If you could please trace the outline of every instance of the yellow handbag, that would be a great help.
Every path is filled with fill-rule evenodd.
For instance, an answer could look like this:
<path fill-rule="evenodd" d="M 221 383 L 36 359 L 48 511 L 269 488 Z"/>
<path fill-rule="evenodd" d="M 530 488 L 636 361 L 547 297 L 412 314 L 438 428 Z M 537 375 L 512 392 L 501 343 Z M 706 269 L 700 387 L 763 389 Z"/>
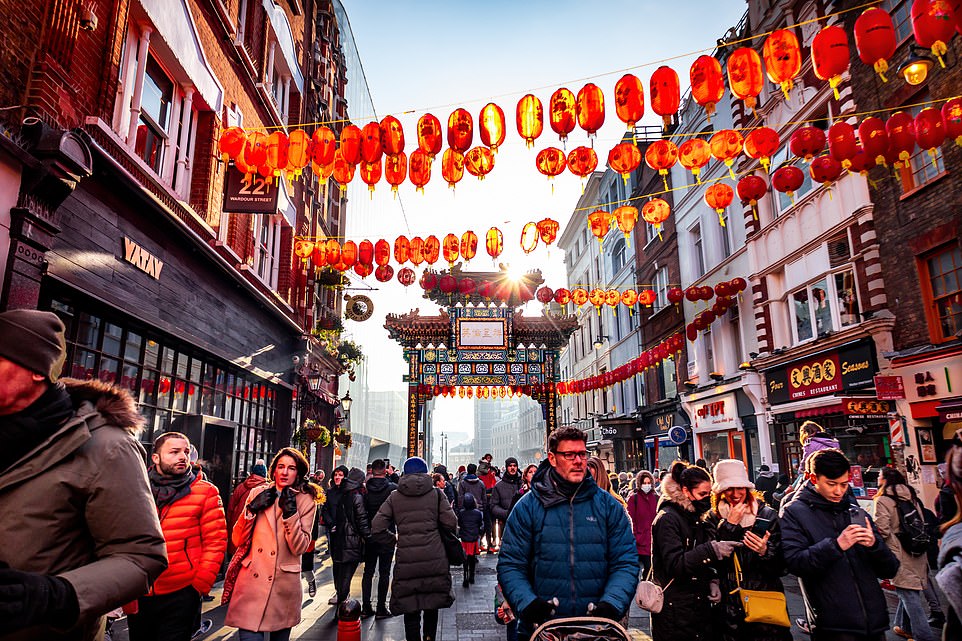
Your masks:
<path fill-rule="evenodd" d="M 742 575 L 737 553 L 733 554 L 737 588 L 733 592 L 738 592 L 740 601 L 745 613 L 745 621 L 749 623 L 761 623 L 783 627 L 790 628 L 791 624 L 788 613 L 786 599 L 784 593 L 776 591 L 748 590 L 741 587 Z"/>

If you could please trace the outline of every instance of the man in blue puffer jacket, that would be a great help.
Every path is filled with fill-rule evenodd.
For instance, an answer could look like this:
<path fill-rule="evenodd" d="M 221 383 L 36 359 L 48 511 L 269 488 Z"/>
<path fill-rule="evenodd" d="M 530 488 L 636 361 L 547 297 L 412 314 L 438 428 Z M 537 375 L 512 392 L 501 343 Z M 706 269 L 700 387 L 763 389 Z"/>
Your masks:
<path fill-rule="evenodd" d="M 542 463 L 532 479 L 531 490 L 520 499 L 508 518 L 497 568 L 499 583 L 511 608 L 520 618 L 519 639 L 527 639 L 537 625 L 552 618 L 590 615 L 618 620 L 627 612 L 638 582 L 639 565 L 631 526 L 624 508 L 610 493 L 600 490 L 586 470 L 586 434 L 577 428 L 567 427 L 553 431 L 548 438 L 548 460 Z"/>

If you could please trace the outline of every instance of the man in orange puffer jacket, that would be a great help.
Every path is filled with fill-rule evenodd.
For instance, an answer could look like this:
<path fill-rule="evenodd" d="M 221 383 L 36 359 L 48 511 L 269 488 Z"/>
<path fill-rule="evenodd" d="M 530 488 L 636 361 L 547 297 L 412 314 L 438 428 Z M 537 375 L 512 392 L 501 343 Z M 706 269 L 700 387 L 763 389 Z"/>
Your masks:
<path fill-rule="evenodd" d="M 227 544 L 226 520 L 219 490 L 191 468 L 189 457 L 190 443 L 184 434 L 167 431 L 155 440 L 148 475 L 167 547 L 168 567 L 155 581 L 149 593 L 138 599 L 137 613 L 128 616 L 130 641 L 189 641 L 200 622 L 202 596 L 210 591 L 222 564 Z"/>

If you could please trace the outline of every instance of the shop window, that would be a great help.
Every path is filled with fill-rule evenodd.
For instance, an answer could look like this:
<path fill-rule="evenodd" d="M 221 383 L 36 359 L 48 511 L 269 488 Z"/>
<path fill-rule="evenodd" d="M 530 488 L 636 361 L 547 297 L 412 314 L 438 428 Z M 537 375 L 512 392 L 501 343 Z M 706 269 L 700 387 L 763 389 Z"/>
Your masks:
<path fill-rule="evenodd" d="M 691 241 L 692 253 L 694 260 L 695 276 L 699 277 L 705 273 L 705 261 L 701 228 L 700 224 L 696 224 L 689 231 Z"/>
<path fill-rule="evenodd" d="M 254 230 L 255 244 L 254 263 L 257 276 L 272 290 L 277 290 L 280 254 L 281 217 L 268 214 L 261 214 Z"/>
<path fill-rule="evenodd" d="M 745 460 L 743 432 L 733 431 L 720 431 L 700 434 L 699 441 L 701 452 L 701 457 L 705 459 L 709 469 L 721 459 L 730 459 Z"/>
<path fill-rule="evenodd" d="M 830 275 L 794 292 L 790 296 L 794 338 L 797 344 L 857 323 L 861 320 L 854 272 L 850 269 Z"/>
<path fill-rule="evenodd" d="M 922 289 L 933 342 L 941 342 L 958 338 L 962 335 L 962 250 L 956 241 L 922 257 L 919 262 L 923 285 Z"/>

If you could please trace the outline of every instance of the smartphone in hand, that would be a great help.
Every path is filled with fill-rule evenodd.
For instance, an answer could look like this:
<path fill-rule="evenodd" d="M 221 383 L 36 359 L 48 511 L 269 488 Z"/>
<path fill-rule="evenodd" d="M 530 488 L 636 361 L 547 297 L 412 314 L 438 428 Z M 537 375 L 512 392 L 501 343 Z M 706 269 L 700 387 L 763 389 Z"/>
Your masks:
<path fill-rule="evenodd" d="M 769 519 L 758 517 L 752 526 L 750 531 L 761 539 L 771 528 L 773 521 Z"/>

